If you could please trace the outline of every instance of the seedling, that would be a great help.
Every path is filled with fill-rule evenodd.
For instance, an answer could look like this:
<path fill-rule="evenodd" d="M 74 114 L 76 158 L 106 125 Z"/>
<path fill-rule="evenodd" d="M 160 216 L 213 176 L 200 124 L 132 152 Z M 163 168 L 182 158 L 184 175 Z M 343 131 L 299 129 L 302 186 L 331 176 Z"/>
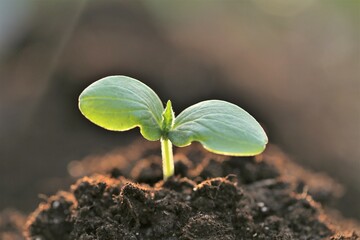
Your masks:
<path fill-rule="evenodd" d="M 160 140 L 162 155 L 164 180 L 174 175 L 174 167 L 172 145 L 180 147 L 188 146 L 194 141 L 200 142 L 207 150 L 219 154 L 237 156 L 250 156 L 258 154 L 264 150 L 268 140 L 266 134 L 258 122 L 244 110 L 229 102 L 218 100 L 209 100 L 198 103 L 189 107 L 175 117 L 170 100 L 166 103 L 165 110 L 161 100 L 153 90 L 138 80 L 125 76 L 109 76 L 95 82 L 86 88 L 79 97 L 79 107 L 82 114 L 92 122 L 106 129 L 114 131 L 124 131 L 139 127 L 144 138 L 151 141 Z"/>

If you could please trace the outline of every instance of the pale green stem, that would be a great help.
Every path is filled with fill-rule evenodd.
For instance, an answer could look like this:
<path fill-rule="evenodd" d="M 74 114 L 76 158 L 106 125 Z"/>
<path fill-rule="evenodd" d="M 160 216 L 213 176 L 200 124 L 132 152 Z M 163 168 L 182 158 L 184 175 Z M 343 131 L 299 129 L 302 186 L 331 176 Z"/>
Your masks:
<path fill-rule="evenodd" d="M 164 180 L 174 175 L 174 166 L 173 155 L 172 144 L 170 140 L 162 137 L 161 140 L 161 146 L 163 166 L 163 176 Z"/>

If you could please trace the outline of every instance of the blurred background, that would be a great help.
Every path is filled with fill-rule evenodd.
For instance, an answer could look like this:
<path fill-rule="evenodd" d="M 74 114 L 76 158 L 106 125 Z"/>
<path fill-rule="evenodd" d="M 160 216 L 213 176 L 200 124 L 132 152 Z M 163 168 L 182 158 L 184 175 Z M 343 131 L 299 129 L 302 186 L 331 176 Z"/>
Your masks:
<path fill-rule="evenodd" d="M 77 107 L 77 97 L 84 88 L 94 81 L 105 76 L 118 74 L 131 76 L 144 82 L 156 91 L 164 102 L 171 98 L 176 113 L 201 100 L 213 98 L 228 100 L 244 108 L 258 119 L 266 128 L 271 142 L 278 145 L 297 162 L 309 169 L 326 173 L 345 186 L 345 192 L 337 207 L 348 217 L 360 218 L 360 0 L 297 0 L 183 1 L 135 0 L 130 1 L 108 0 L 49 1 L 41 0 L 0 0 L 0 210 L 10 207 L 28 212 L 34 209 L 39 201 L 38 193 L 53 194 L 57 189 L 68 189 L 67 165 L 74 160 L 80 160 L 91 154 L 101 154 L 120 146 L 124 146 L 140 135 L 137 130 L 120 134 L 106 131 L 95 126 L 82 117 Z"/>

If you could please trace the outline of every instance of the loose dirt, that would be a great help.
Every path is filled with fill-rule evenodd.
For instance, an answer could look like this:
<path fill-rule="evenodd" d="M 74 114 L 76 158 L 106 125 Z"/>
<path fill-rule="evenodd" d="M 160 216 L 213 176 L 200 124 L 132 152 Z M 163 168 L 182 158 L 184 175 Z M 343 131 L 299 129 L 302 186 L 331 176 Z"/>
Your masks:
<path fill-rule="evenodd" d="M 70 165 L 70 173 L 75 176 L 92 175 L 78 179 L 69 192 L 60 192 L 39 205 L 38 209 L 28 218 L 26 234 L 29 238 L 39 240 L 64 240 L 71 239 L 82 240 L 109 239 L 140 240 L 144 239 L 191 240 L 207 239 L 211 240 L 262 239 L 359 239 L 354 231 L 345 232 L 347 224 L 338 223 L 325 213 L 321 205 L 327 207 L 342 191 L 341 186 L 326 176 L 316 174 L 306 171 L 285 158 L 276 148 L 272 147 L 262 155 L 244 158 L 219 156 L 207 152 L 199 145 L 177 150 L 175 171 L 177 175 L 165 181 L 162 180 L 160 150 L 156 144 L 140 142 L 131 146 L 125 150 L 102 157 L 94 157 Z M 117 168 L 111 163 L 123 159 Z M 336 229 L 333 223 L 338 224 Z"/>

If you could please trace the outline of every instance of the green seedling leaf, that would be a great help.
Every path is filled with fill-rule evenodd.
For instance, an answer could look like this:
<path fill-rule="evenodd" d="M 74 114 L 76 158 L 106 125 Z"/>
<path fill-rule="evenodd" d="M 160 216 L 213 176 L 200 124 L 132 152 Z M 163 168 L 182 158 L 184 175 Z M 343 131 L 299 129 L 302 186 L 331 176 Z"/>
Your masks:
<path fill-rule="evenodd" d="M 166 105 L 166 106 L 166 107 L 163 113 L 162 126 L 163 133 L 163 137 L 167 137 L 168 132 L 170 131 L 174 123 L 174 119 L 175 119 L 174 113 L 172 109 L 171 101 L 169 99 Z"/>
<path fill-rule="evenodd" d="M 175 117 L 170 99 L 167 103 L 165 110 L 161 101 L 154 91 L 140 81 L 124 76 L 111 76 L 96 81 L 84 90 L 79 97 L 79 108 L 83 115 L 94 123 L 106 129 L 116 131 L 125 131 L 139 126 L 142 135 L 149 140 L 160 140 L 163 160 L 163 175 L 165 180 L 174 175 L 174 166 L 172 146 L 173 144 L 179 147 L 187 146 L 194 141 L 198 141 L 209 151 L 225 155 L 240 156 L 250 156 L 258 154 L 264 150 L 268 140 L 264 131 L 258 122 L 249 114 L 238 106 L 225 101 L 215 100 L 203 101 L 184 110 L 179 116 Z"/>
<path fill-rule="evenodd" d="M 79 98 L 79 106 L 80 110 L 84 116 L 94 123 L 106 129 L 116 131 L 125 131 L 139 126 L 142 135 L 149 140 L 159 140 L 162 135 L 162 116 L 164 109 L 162 102 L 154 91 L 146 85 L 135 79 L 125 76 L 110 76 L 97 81 L 86 88 L 81 94 Z"/>
<path fill-rule="evenodd" d="M 258 122 L 249 114 L 244 110 L 237 106 L 228 102 L 217 100 L 210 100 L 198 103 L 186 109 L 177 116 L 173 127 L 168 136 L 171 142 L 175 145 L 180 147 L 189 145 L 192 141 L 198 141 L 209 151 L 225 155 L 242 156 L 249 156 L 261 153 L 264 149 L 268 141 L 266 134 Z"/>

